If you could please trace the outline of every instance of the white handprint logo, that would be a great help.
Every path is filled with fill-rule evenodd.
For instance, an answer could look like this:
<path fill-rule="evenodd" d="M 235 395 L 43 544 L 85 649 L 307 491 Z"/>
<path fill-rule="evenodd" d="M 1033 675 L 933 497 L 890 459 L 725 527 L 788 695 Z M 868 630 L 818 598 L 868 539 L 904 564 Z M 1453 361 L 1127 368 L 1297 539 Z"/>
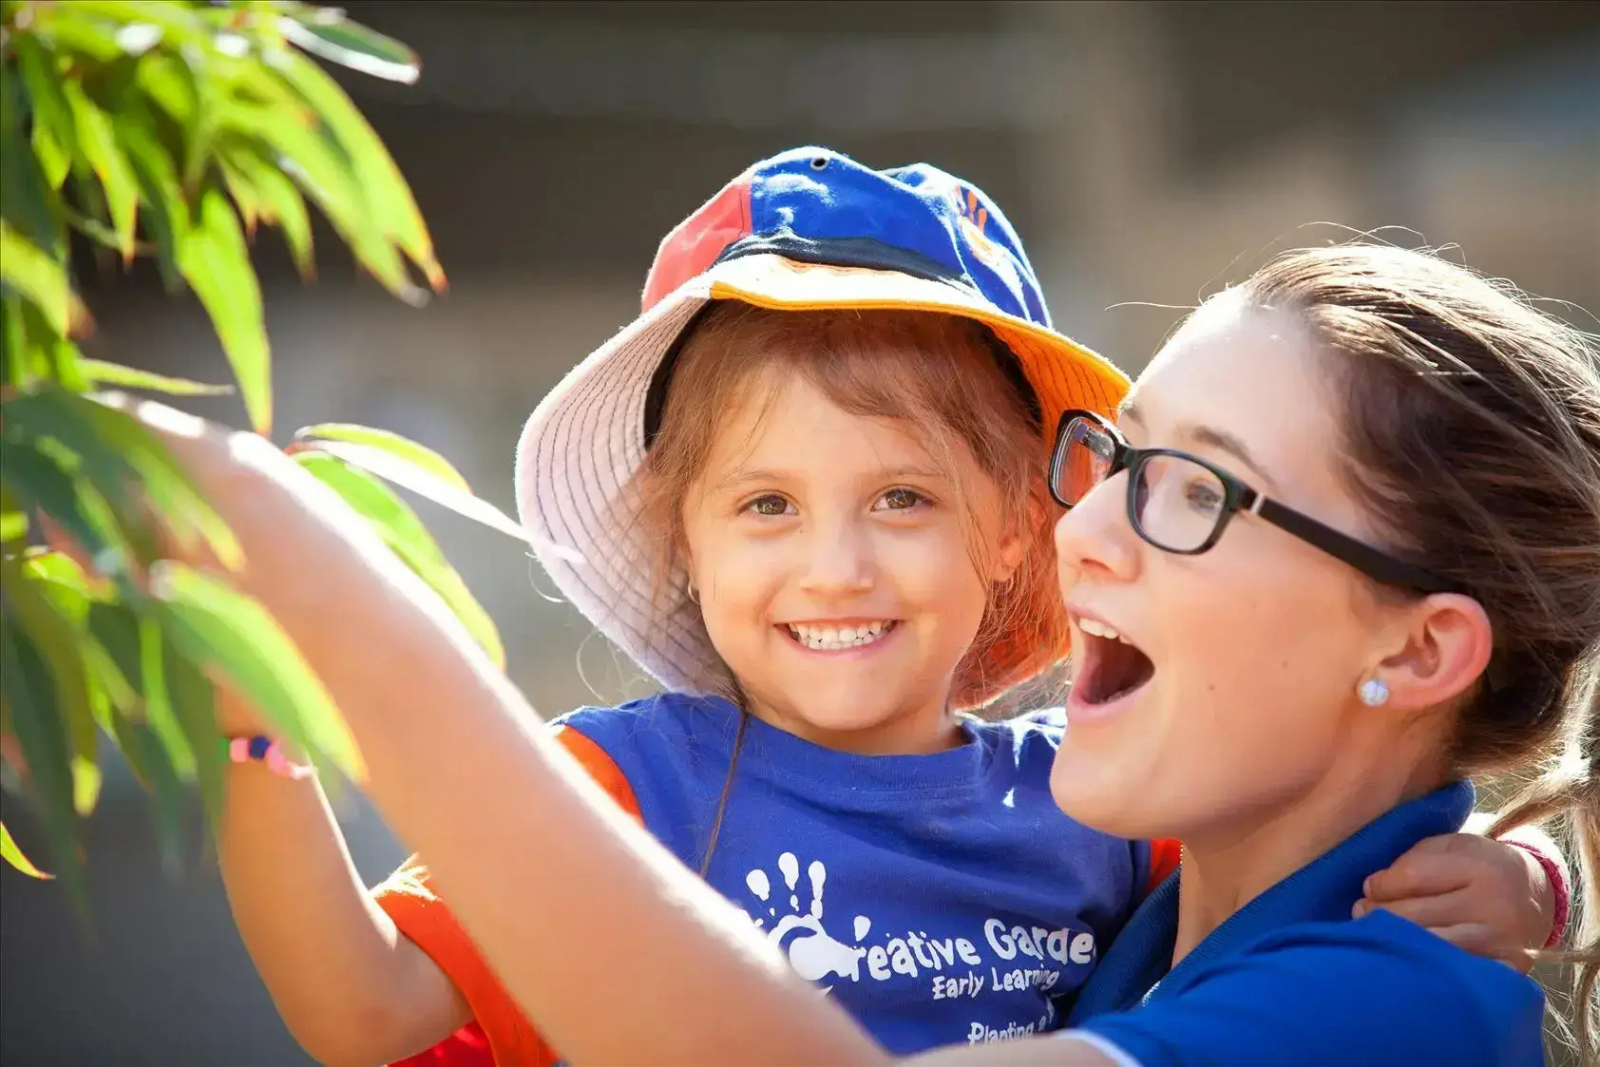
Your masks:
<path fill-rule="evenodd" d="M 785 949 L 792 966 L 801 977 L 815 982 L 829 975 L 859 980 L 860 959 L 867 953 L 865 948 L 844 943 L 831 936 L 822 925 L 823 897 L 827 871 L 821 861 L 813 861 L 807 869 L 811 890 L 811 899 L 807 911 L 801 912 L 798 891 L 799 863 L 794 853 L 786 852 L 778 858 L 778 868 L 790 893 L 788 901 L 789 911 L 768 932 L 769 940 Z M 751 892 L 765 904 L 770 918 L 778 915 L 777 905 L 771 903 L 772 885 L 766 871 L 758 868 L 747 873 L 746 883 Z M 854 921 L 854 936 L 858 944 L 870 932 L 871 920 L 858 914 Z M 797 929 L 804 932 L 785 943 L 784 938 Z M 756 926 L 765 928 L 765 920 L 757 917 Z"/>

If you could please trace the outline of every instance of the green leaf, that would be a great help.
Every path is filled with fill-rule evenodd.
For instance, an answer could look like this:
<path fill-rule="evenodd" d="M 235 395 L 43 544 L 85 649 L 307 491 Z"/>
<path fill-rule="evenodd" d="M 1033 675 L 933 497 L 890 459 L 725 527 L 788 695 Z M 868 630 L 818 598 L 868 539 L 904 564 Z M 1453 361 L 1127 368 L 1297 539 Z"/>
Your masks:
<path fill-rule="evenodd" d="M 126 490 L 137 484 L 170 532 L 184 545 L 193 546 L 202 537 L 227 568 L 239 565 L 240 552 L 236 539 L 154 434 L 128 414 L 51 386 L 4 402 L 7 436 L 20 429 L 33 438 L 52 438 L 79 460 L 79 472 L 109 501 L 125 531 L 142 530 L 148 525 Z"/>
<path fill-rule="evenodd" d="M 90 555 L 97 570 L 104 574 L 120 573 L 126 556 L 126 547 L 110 516 L 110 510 L 101 496 L 90 486 L 77 484 L 73 476 L 52 457 L 31 444 L 7 435 L 5 442 L 4 476 L 6 485 L 15 491 L 21 503 L 38 509 L 62 527 L 70 537 Z"/>
<path fill-rule="evenodd" d="M 115 128 L 116 135 L 137 180 L 144 209 L 143 216 L 158 253 L 157 258 L 168 290 L 178 289 L 178 257 L 189 228 L 189 209 L 172 156 L 162 146 L 154 130 L 153 120 L 147 111 L 137 106 L 132 106 L 119 113 Z"/>
<path fill-rule="evenodd" d="M 202 9 L 199 5 L 143 0 L 72 0 L 66 7 L 80 19 L 93 20 L 116 27 L 114 38 L 119 55 L 141 56 L 159 41 L 165 41 L 171 46 L 187 45 L 203 49 L 212 45 L 213 29 L 200 17 Z M 48 23 L 52 30 L 58 29 L 65 20 L 58 14 Z"/>
<path fill-rule="evenodd" d="M 527 541 L 527 534 L 517 522 L 488 502 L 460 489 L 455 485 L 409 462 L 396 458 L 391 452 L 369 445 L 340 441 L 319 440 L 308 444 L 308 448 L 330 454 L 471 519 L 522 541 Z"/>
<path fill-rule="evenodd" d="M 139 389 L 179 396 L 214 396 L 231 394 L 235 390 L 232 385 L 200 383 L 181 378 L 166 376 L 100 360 L 84 359 L 81 365 L 87 378 L 95 385 Z"/>
<path fill-rule="evenodd" d="M 0 513 L 0 543 L 7 544 L 24 539 L 29 527 L 29 521 L 27 516 L 24 512 L 8 510 Z"/>
<path fill-rule="evenodd" d="M 301 277 L 308 280 L 314 275 L 313 240 L 309 215 L 302 195 L 292 180 L 273 164 L 262 157 L 256 144 L 236 138 L 228 138 L 220 145 L 220 164 L 237 203 L 242 193 L 252 203 L 261 220 L 279 225 Z"/>
<path fill-rule="evenodd" d="M 174 714 L 194 757 L 195 770 L 205 809 L 214 830 L 220 831 L 225 791 L 226 752 L 217 728 L 215 713 L 215 694 L 210 682 L 196 665 L 178 651 L 173 642 L 167 641 L 162 645 L 166 692 Z"/>
<path fill-rule="evenodd" d="M 165 560 L 151 569 L 152 589 L 163 604 L 162 627 L 182 653 L 204 669 L 221 673 L 294 744 L 312 755 L 318 762 L 329 762 L 358 782 L 365 777 L 364 766 L 353 738 L 324 687 L 279 625 L 258 602 L 197 571 Z"/>
<path fill-rule="evenodd" d="M 74 120 L 77 138 L 85 160 L 98 178 L 103 188 L 113 227 L 125 262 L 132 259 L 138 203 L 137 181 L 131 167 L 118 145 L 111 118 L 86 96 L 79 82 L 67 81 L 62 88 Z"/>
<path fill-rule="evenodd" d="M 139 63 L 135 73 L 135 82 L 144 93 L 181 128 L 187 130 L 195 120 L 198 103 L 194 72 L 186 63 L 172 55 L 154 54 Z"/>
<path fill-rule="evenodd" d="M 179 251 L 178 264 L 180 271 L 206 307 L 236 375 L 251 423 L 257 433 L 270 434 L 272 405 L 269 352 L 260 289 L 237 217 L 227 197 L 218 189 L 209 188 L 202 194 L 197 225 L 186 235 Z"/>
<path fill-rule="evenodd" d="M 45 315 L 52 329 L 63 335 L 70 333 L 73 326 L 87 321 L 87 315 L 73 290 L 63 265 L 0 219 L 0 280 L 34 303 Z"/>
<path fill-rule="evenodd" d="M 444 556 L 422 522 L 408 506 L 378 480 L 332 456 L 305 451 L 295 456 L 298 462 L 343 499 L 374 528 L 395 553 L 441 597 L 497 666 L 504 667 L 504 650 L 494 623 Z"/>
<path fill-rule="evenodd" d="M 260 139 L 281 169 L 289 173 L 323 211 L 355 255 L 358 262 L 395 295 L 416 307 L 426 302 L 426 293 L 409 281 L 399 255 L 376 220 L 367 197 L 342 156 L 342 150 L 305 125 L 297 114 L 232 101 L 221 107 L 219 123 L 239 136 Z"/>
<path fill-rule="evenodd" d="M 28 93 L 34 118 L 34 145 L 39 149 L 45 177 L 51 188 L 59 189 L 78 150 L 74 121 L 63 88 L 63 82 L 55 60 L 34 35 L 24 33 L 16 36 L 15 47 L 21 76 Z"/>
<path fill-rule="evenodd" d="M 110 668 L 120 676 L 122 684 L 112 686 L 112 697 L 122 711 L 131 713 L 136 710 L 140 699 L 133 687 L 142 683 L 143 670 L 138 616 L 124 604 L 98 600 L 90 603 L 86 621 L 88 632 L 107 655 Z"/>
<path fill-rule="evenodd" d="M 71 754 L 70 763 L 74 789 L 74 809 L 83 816 L 92 811 L 100 788 L 100 773 L 96 764 L 96 733 L 79 633 L 72 617 L 87 610 L 86 590 L 75 589 L 70 582 L 57 580 L 63 570 L 77 570 L 75 564 L 56 553 L 28 559 L 20 567 L 10 560 L 3 564 L 7 594 L 16 620 L 29 641 L 42 655 L 52 674 L 57 705 L 65 717 Z"/>
<path fill-rule="evenodd" d="M 56 699 L 51 674 L 43 658 L 9 612 L 0 615 L 0 685 L 11 713 L 11 724 L 23 753 L 57 871 L 81 907 L 86 904 L 81 859 L 76 841 L 73 784 L 67 732 Z"/>
<path fill-rule="evenodd" d="M 23 131 L 26 102 L 20 80 L 12 63 L 0 61 L 0 215 L 53 258 L 60 259 L 67 253 L 63 228 L 57 217 L 58 198 L 49 186 Z"/>
<path fill-rule="evenodd" d="M 291 53 L 277 67 L 281 75 L 312 104 L 321 118 L 328 124 L 349 158 L 359 189 L 371 201 L 373 214 L 387 236 L 395 241 L 424 273 L 436 292 L 445 288 L 446 279 L 434 253 L 432 242 L 410 189 L 380 138 L 337 82 L 311 60 Z"/>
<path fill-rule="evenodd" d="M 278 25 L 285 38 L 306 51 L 347 68 L 387 80 L 411 84 L 415 82 L 420 72 L 420 61 L 415 52 L 400 42 L 350 21 L 337 9 L 319 9 L 301 5 L 291 16 L 278 19 Z"/>
<path fill-rule="evenodd" d="M 321 440 L 346 442 L 378 449 L 464 492 L 472 492 L 471 486 L 453 465 L 436 451 L 391 431 L 351 424 L 335 423 L 323 423 L 302 428 L 295 433 L 296 442 Z"/>
<path fill-rule="evenodd" d="M 136 777 L 150 796 L 157 841 L 164 868 L 169 875 L 176 874 L 181 864 L 183 832 L 183 815 L 186 796 L 182 782 L 172 765 L 161 742 L 150 727 L 119 715 L 113 718 L 113 736 Z"/>
<path fill-rule="evenodd" d="M 196 776 L 196 757 L 170 698 L 166 683 L 166 655 L 164 650 L 167 640 L 160 620 L 156 617 L 138 618 L 138 625 L 142 688 L 147 722 L 165 751 L 176 774 L 183 780 L 193 780 Z"/>
<path fill-rule="evenodd" d="M 45 880 L 53 879 L 53 876 L 41 870 L 32 863 L 16 844 L 11 834 L 4 824 L 0 822 L 0 857 L 17 870 L 30 877 Z"/>

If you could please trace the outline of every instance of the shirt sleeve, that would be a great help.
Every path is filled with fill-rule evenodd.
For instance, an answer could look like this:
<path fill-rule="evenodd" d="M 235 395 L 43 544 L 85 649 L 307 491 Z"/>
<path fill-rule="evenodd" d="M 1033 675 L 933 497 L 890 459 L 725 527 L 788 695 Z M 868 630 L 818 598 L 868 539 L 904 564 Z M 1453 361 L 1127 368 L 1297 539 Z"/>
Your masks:
<path fill-rule="evenodd" d="M 372 892 L 375 900 L 395 922 L 401 933 L 425 951 L 449 977 L 470 1007 L 475 1021 L 424 1053 L 398 1062 L 397 1067 L 550 1067 L 559 1058 L 543 1041 L 500 982 L 446 904 L 433 891 L 430 871 L 418 856 L 414 856 Z M 641 818 L 634 792 L 618 766 L 600 746 L 573 728 L 559 725 L 553 728 L 556 738 L 610 796 L 629 814 Z"/>
<path fill-rule="evenodd" d="M 1541 1067 L 1542 996 L 1534 983 L 1501 964 L 1469 956 L 1405 920 L 1380 912 L 1358 921 L 1304 925 L 1279 933 L 1191 978 L 1182 989 L 1154 999 L 1136 1011 L 1095 1017 L 1081 1029 L 1117 1048 L 1142 1067 L 1350 1067 L 1395 1067 L 1436 1064 L 1458 1067 Z"/>
<path fill-rule="evenodd" d="M 1178 868 L 1181 858 L 1181 843 L 1175 839 L 1158 839 L 1150 841 L 1150 872 L 1142 893 L 1147 896 Z"/>

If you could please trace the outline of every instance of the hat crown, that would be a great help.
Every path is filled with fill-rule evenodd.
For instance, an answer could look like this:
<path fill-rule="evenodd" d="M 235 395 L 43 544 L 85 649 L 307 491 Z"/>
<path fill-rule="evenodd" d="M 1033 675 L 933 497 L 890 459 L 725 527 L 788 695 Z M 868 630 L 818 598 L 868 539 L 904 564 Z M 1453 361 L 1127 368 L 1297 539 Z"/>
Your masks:
<path fill-rule="evenodd" d="M 744 255 L 771 253 L 806 262 L 897 271 L 962 287 L 1009 314 L 1048 328 L 1052 324 L 1039 284 L 1018 236 L 996 204 L 981 189 L 927 163 L 876 171 L 825 147 L 802 147 L 782 153 L 748 168 L 670 232 L 661 243 L 642 296 L 645 310 L 720 261 Z"/>

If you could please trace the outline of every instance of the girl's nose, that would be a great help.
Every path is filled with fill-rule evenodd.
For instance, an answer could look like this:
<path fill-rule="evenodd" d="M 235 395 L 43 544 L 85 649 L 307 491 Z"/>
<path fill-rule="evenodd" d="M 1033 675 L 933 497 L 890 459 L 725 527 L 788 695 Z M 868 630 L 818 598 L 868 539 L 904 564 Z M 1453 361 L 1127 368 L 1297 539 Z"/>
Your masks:
<path fill-rule="evenodd" d="M 839 521 L 816 525 L 807 545 L 808 554 L 802 586 L 806 591 L 821 595 L 859 594 L 873 587 L 876 570 L 871 541 L 856 522 Z"/>

